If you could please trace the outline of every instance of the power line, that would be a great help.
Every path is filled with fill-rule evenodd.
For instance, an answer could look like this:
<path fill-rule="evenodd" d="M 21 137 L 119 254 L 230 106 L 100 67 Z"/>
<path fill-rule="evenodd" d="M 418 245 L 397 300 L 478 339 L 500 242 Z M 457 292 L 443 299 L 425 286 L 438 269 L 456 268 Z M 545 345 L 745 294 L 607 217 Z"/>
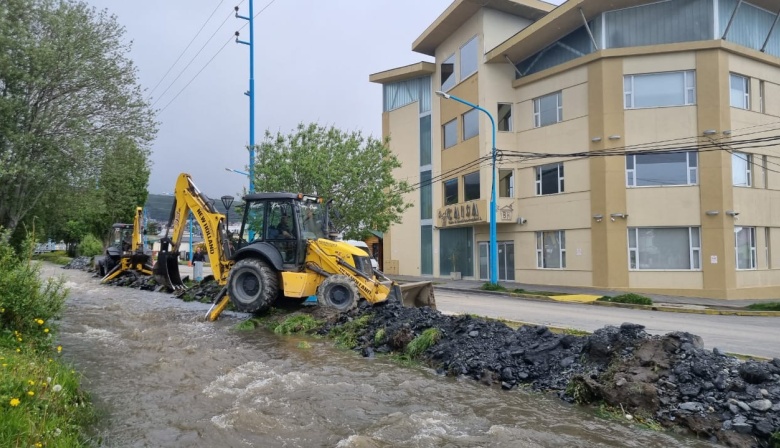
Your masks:
<path fill-rule="evenodd" d="M 163 108 L 159 112 L 161 113 L 176 100 L 183 91 L 196 79 L 205 68 L 209 66 L 212 61 L 219 55 L 230 42 L 233 41 L 232 35 L 223 45 L 212 57 L 195 75 Z"/>
<path fill-rule="evenodd" d="M 184 73 L 201 53 L 214 37 L 221 29 L 227 21 L 234 13 L 232 12 L 228 14 L 228 15 L 214 32 L 199 50 L 192 58 L 185 67 L 181 70 L 177 76 L 168 86 L 158 98 L 153 102 L 152 107 L 154 107 L 162 98 L 175 83 Z"/>
<path fill-rule="evenodd" d="M 217 6 L 212 12 L 197 32 L 184 49 L 158 82 L 152 89 L 149 93 L 147 99 L 151 98 L 154 92 L 159 86 L 183 56 L 197 38 L 214 15 L 220 7 L 225 0 L 221 0 Z"/>

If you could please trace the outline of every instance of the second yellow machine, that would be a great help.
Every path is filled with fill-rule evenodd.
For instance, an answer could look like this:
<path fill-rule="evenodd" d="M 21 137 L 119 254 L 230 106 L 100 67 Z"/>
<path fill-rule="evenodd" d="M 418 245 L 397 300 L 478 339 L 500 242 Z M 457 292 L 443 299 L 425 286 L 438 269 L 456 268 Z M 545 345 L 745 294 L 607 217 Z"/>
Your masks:
<path fill-rule="evenodd" d="M 190 210 L 201 228 L 211 269 L 218 284 L 223 286 L 207 316 L 211 320 L 216 319 L 230 301 L 238 311 L 260 312 L 269 308 L 280 297 L 303 300 L 315 294 L 320 305 L 343 311 L 350 310 L 361 296 L 373 304 L 395 297 L 406 306 L 435 306 L 431 282 L 397 285 L 373 269 L 368 254 L 347 243 L 330 240 L 328 206 L 317 197 L 291 193 L 255 193 L 244 196 L 244 213 L 237 241 L 230 241 L 225 218 L 197 188 L 188 174 L 182 172 L 176 181 L 174 202 L 167 231 L 161 242 L 161 250 L 153 271 L 158 282 L 172 289 L 184 288 L 178 268 L 178 251 Z"/>

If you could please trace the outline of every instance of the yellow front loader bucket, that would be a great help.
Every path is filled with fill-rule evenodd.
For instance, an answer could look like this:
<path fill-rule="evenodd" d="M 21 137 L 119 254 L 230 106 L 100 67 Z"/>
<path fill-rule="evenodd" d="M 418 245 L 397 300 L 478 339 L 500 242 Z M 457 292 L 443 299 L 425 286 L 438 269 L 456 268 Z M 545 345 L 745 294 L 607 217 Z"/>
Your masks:
<path fill-rule="evenodd" d="M 433 284 L 429 281 L 400 284 L 394 284 L 392 294 L 399 298 L 404 307 L 429 307 L 436 310 L 436 304 L 434 295 Z"/>

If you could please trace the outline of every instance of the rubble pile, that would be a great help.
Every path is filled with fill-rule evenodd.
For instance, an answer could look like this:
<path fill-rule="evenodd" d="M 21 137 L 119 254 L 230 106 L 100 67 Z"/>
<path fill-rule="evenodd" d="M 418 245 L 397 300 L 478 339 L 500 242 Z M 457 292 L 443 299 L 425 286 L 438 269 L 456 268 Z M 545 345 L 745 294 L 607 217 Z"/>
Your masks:
<path fill-rule="evenodd" d="M 79 257 L 73 258 L 70 262 L 63 266 L 62 265 L 63 269 L 72 269 L 87 270 L 91 270 L 92 266 L 92 257 L 80 256 Z"/>

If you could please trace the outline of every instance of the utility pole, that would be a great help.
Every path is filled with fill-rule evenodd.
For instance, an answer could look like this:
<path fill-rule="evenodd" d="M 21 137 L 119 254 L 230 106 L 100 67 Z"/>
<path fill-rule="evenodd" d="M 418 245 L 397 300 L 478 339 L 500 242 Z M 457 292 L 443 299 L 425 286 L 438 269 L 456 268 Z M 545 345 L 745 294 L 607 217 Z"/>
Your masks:
<path fill-rule="evenodd" d="M 248 45 L 250 54 L 249 77 L 249 90 L 245 93 L 249 98 L 249 189 L 249 193 L 254 193 L 254 180 L 255 140 L 255 117 L 254 64 L 254 21 L 253 0 L 249 0 L 249 16 L 238 15 L 239 7 L 235 6 L 235 17 L 249 21 L 249 40 L 245 41 L 238 39 L 239 34 L 236 30 L 236 42 L 241 44 Z"/>

